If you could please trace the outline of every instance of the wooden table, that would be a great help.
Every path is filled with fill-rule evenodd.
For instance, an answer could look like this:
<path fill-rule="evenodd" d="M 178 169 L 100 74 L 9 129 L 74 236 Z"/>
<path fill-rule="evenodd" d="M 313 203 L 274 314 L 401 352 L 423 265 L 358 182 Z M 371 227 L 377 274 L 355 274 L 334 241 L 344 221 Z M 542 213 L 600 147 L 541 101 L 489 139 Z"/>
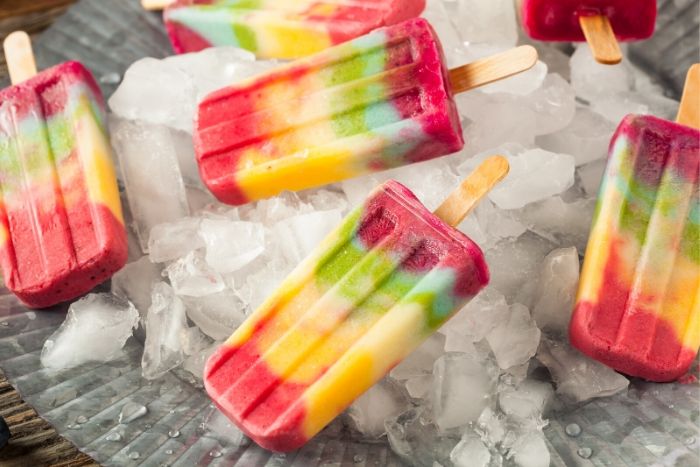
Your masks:
<path fill-rule="evenodd" d="M 50 424 L 39 417 L 35 410 L 28 406 L 6 379 L 0 369 L 0 414 L 9 425 L 12 435 L 10 442 L 4 449 L 0 450 L 0 467 L 33 467 L 50 466 L 73 467 L 98 465 L 88 456 L 80 452 L 72 443 L 60 436 Z M 75 0 L 0 0 L 0 42 L 13 30 L 22 29 L 32 34 L 37 34 L 46 27 Z M 3 55 L 0 53 L 0 77 L 4 76 L 7 72 Z"/>

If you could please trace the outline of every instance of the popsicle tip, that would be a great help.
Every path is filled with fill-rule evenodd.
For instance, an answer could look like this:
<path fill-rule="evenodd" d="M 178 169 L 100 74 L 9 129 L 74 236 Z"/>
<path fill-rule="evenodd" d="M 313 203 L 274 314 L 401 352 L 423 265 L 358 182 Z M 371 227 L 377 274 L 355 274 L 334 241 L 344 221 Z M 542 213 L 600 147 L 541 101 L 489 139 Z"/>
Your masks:
<path fill-rule="evenodd" d="M 510 170 L 510 166 L 507 158 L 501 155 L 494 155 L 486 158 L 460 185 L 442 204 L 433 214 L 452 226 L 457 226 L 475 209 L 478 204 L 491 190 L 494 186 L 506 177 Z"/>
<path fill-rule="evenodd" d="M 31 40 L 30 36 L 23 30 L 11 32 L 5 39 L 3 43 L 3 47 L 10 77 L 13 84 L 18 84 L 32 77 L 37 74 L 37 69 L 32 49 Z"/>

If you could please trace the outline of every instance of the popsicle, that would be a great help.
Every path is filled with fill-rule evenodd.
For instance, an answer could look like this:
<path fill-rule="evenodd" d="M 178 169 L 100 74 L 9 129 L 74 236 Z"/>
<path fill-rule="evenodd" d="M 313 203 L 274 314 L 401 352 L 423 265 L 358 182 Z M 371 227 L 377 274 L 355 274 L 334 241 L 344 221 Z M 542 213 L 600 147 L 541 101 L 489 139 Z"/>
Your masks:
<path fill-rule="evenodd" d="M 175 53 L 195 52 L 212 46 L 233 45 L 252 51 L 260 58 L 293 59 L 303 57 L 363 35 L 377 28 L 394 24 L 419 15 L 425 7 L 426 0 L 179 0 L 166 7 L 163 18 Z"/>
<path fill-rule="evenodd" d="M 594 56 L 600 63 L 613 64 L 621 62 L 622 56 L 617 40 L 631 41 L 649 38 L 654 32 L 657 10 L 656 0 L 521 0 L 521 21 L 526 32 L 531 38 L 547 41 L 587 41 L 591 47 Z"/>
<path fill-rule="evenodd" d="M 622 121 L 613 139 L 583 268 L 578 296 L 570 327 L 570 342 L 581 351 L 623 373 L 659 382 L 676 380 L 688 370 L 700 346 L 700 138 L 700 68 L 696 65 L 690 74 L 678 122 L 674 123 L 651 116 L 629 115 Z"/>
<path fill-rule="evenodd" d="M 28 37 L 25 33 L 12 33 L 5 41 L 6 56 L 14 85 L 0 92 L 0 265 L 6 286 L 30 307 L 43 308 L 78 297 L 107 279 L 124 265 L 127 259 L 127 240 L 109 142 L 105 132 L 106 113 L 101 93 L 89 71 L 77 62 L 67 62 L 37 74 Z"/>
<path fill-rule="evenodd" d="M 418 346 L 488 283 L 489 275 L 483 254 L 477 245 L 455 228 L 476 205 L 479 199 L 509 171 L 506 158 L 495 156 L 486 160 L 434 214 L 430 213 L 408 189 L 396 181 L 388 181 L 371 193 L 363 205 L 354 210 L 208 360 L 205 370 L 205 387 L 216 405 L 261 447 L 276 451 L 291 451 L 304 444 Z"/>
<path fill-rule="evenodd" d="M 427 20 L 417 18 L 370 34 L 212 93 L 201 102 L 196 116 L 194 142 L 201 177 L 212 193 L 222 202 L 237 205 L 273 196 L 285 191 L 296 191 L 315 187 L 372 172 L 430 159 L 459 151 L 464 145 L 460 118 L 452 95 L 530 69 L 537 61 L 537 51 L 529 46 L 523 46 L 447 72 L 439 40 Z"/>

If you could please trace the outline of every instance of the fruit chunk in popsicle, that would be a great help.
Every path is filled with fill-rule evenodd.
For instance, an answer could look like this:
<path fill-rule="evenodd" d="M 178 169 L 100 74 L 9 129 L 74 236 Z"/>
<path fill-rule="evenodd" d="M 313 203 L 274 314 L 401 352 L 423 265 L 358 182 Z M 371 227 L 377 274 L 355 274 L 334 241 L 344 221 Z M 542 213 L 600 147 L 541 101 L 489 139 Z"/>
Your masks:
<path fill-rule="evenodd" d="M 623 120 L 612 140 L 610 154 L 584 264 L 577 301 L 570 328 L 570 338 L 573 345 L 590 356 L 626 374 L 660 382 L 676 380 L 689 369 L 700 346 L 700 150 L 700 133 L 697 129 L 648 116 L 630 115 Z"/>
<path fill-rule="evenodd" d="M 202 180 L 220 201 L 236 205 L 273 196 L 287 190 L 294 191 L 315 187 L 368 173 L 435 158 L 458 151 L 464 146 L 460 119 L 452 94 L 494 81 L 528 69 L 537 62 L 537 54 L 533 47 L 525 46 L 449 71 L 445 67 L 440 43 L 429 23 L 425 19 L 417 18 L 370 34 L 210 94 L 200 105 L 195 124 L 195 148 Z"/>
<path fill-rule="evenodd" d="M 251 51 L 261 58 L 291 59 L 306 56 L 365 34 L 377 28 L 394 24 L 419 15 L 425 7 L 425 0 L 217 0 L 179 0 L 165 9 L 164 18 L 171 42 L 176 53 L 196 52 L 209 47 L 226 45 L 237 46 Z"/>
<path fill-rule="evenodd" d="M 498 176 L 487 175 L 483 183 L 478 182 L 479 171 L 436 212 L 440 217 L 429 212 L 407 188 L 395 181 L 389 181 L 375 190 L 362 206 L 353 211 L 283 283 L 279 288 L 209 359 L 205 372 L 205 388 L 219 408 L 262 447 L 278 451 L 288 451 L 300 447 L 418 346 L 488 283 L 489 276 L 483 253 L 467 236 L 454 228 L 474 205 L 464 206 L 459 201 L 465 198 L 477 199 L 488 190 L 474 188 L 494 183 L 508 172 L 504 158 L 492 158 L 481 168 L 491 165 Z"/>
<path fill-rule="evenodd" d="M 107 279 L 125 264 L 127 257 L 127 243 L 116 179 L 112 163 L 110 146 L 105 133 L 105 109 L 101 93 L 89 71 L 77 62 L 67 62 L 42 72 L 36 76 L 0 92 L 0 263 L 6 286 L 29 306 L 42 308 L 78 297 Z"/>

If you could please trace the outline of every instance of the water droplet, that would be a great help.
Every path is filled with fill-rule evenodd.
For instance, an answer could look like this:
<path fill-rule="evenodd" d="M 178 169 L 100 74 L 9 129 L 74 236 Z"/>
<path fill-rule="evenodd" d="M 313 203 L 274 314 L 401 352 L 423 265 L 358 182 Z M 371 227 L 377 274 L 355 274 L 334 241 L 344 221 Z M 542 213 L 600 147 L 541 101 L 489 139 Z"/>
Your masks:
<path fill-rule="evenodd" d="M 565 429 L 566 434 L 569 436 L 573 437 L 577 437 L 581 434 L 582 430 L 580 426 L 579 425 L 575 423 L 570 423 L 572 424 L 567 425 Z"/>
<path fill-rule="evenodd" d="M 674 409 L 675 407 L 675 405 L 674 404 L 670 404 L 668 407 L 671 409 Z"/>
<path fill-rule="evenodd" d="M 694 436 L 690 436 L 684 439 L 684 444 L 690 446 L 688 445 L 692 445 L 696 442 L 696 438 Z"/>
<path fill-rule="evenodd" d="M 139 459 L 140 458 L 140 454 L 138 452 L 134 451 L 132 451 L 132 452 L 128 454 L 128 457 L 133 460 Z"/>
<path fill-rule="evenodd" d="M 222 452 L 220 450 L 216 449 L 215 449 L 211 451 L 210 450 L 209 456 L 213 458 L 217 458 L 222 456 Z"/>
<path fill-rule="evenodd" d="M 580 457 L 584 459 L 588 459 L 592 456 L 593 452 L 591 448 L 586 447 L 582 447 L 577 450 L 577 453 Z"/>
<path fill-rule="evenodd" d="M 165 451 L 165 454 L 170 455 L 174 454 L 173 453 L 173 450 L 171 449 L 169 449 Z"/>
<path fill-rule="evenodd" d="M 0 326 L 5 327 L 9 327 L 9 323 L 5 321 L 1 321 L 3 322 L 0 322 Z"/>
<path fill-rule="evenodd" d="M 86 423 L 88 420 L 88 418 L 82 415 L 81 415 L 77 417 L 76 420 L 77 423 L 82 424 Z"/>
<path fill-rule="evenodd" d="M 68 429 L 75 430 L 80 430 L 82 427 L 78 424 L 68 424 L 67 427 Z"/>
<path fill-rule="evenodd" d="M 99 78 L 100 83 L 103 84 L 110 84 L 112 85 L 119 84 L 121 80 L 121 78 L 120 74 L 115 72 L 110 72 L 112 73 L 107 73 L 103 75 Z"/>
<path fill-rule="evenodd" d="M 359 455 L 355 455 L 353 458 L 354 463 L 360 463 L 364 461 L 364 457 L 363 456 L 358 454 Z"/>
<path fill-rule="evenodd" d="M 168 432 L 168 436 L 172 438 L 176 438 L 180 436 L 180 432 L 177 430 L 172 430 Z"/>
<path fill-rule="evenodd" d="M 120 434 L 116 432 L 113 432 L 109 434 L 104 438 L 108 441 L 116 442 L 121 440 L 122 438 L 121 434 Z"/>
<path fill-rule="evenodd" d="M 148 411 L 146 407 L 141 404 L 130 402 L 123 406 L 121 411 L 119 415 L 119 423 L 129 423 L 145 415 Z"/>

